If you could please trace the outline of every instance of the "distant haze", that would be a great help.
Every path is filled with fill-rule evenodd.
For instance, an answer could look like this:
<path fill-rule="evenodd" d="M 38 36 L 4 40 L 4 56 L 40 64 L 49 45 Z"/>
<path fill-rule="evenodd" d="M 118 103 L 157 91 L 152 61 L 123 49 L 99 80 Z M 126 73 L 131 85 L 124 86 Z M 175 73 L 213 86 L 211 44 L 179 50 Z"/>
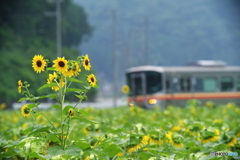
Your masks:
<path fill-rule="evenodd" d="M 116 52 L 118 56 L 117 66 L 118 68 L 118 76 L 123 79 L 125 69 L 133 66 L 144 65 L 148 62 L 149 65 L 177 66 L 186 64 L 193 61 L 200 60 L 220 60 L 224 61 L 229 65 L 240 65 L 240 3 L 236 0 L 153 0 L 86 0 L 74 1 L 84 7 L 89 19 L 89 23 L 95 28 L 91 38 L 85 42 L 79 47 L 82 53 L 86 53 L 90 55 L 92 64 L 96 68 L 97 73 L 102 79 L 110 81 L 112 78 L 112 18 L 111 12 L 114 8 L 116 12 Z"/>

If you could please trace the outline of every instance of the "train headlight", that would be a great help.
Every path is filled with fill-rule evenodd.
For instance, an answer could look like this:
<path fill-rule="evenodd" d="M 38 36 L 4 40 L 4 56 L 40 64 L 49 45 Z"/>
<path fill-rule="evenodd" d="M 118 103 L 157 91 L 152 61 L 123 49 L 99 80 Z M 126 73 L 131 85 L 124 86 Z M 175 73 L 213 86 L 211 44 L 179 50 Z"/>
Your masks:
<path fill-rule="evenodd" d="M 156 104 L 157 102 L 157 100 L 155 99 L 149 99 L 148 102 L 150 104 Z"/>

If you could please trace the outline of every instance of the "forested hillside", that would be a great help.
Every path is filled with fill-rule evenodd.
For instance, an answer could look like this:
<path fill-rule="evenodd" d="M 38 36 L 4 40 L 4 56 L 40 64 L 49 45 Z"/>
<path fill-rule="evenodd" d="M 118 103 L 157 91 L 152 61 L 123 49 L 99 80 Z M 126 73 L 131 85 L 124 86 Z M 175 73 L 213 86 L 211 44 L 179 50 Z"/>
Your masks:
<path fill-rule="evenodd" d="M 45 0 L 34 0 L 14 1 L 2 0 L 0 3 L 0 78 L 0 104 L 4 102 L 11 102 L 18 101 L 17 82 L 18 80 L 27 81 L 31 84 L 31 90 L 35 95 L 39 94 L 36 89 L 47 82 L 46 75 L 36 75 L 33 70 L 31 62 L 34 55 L 42 55 L 46 58 L 51 59 L 56 59 L 56 3 Z M 82 41 L 84 37 L 90 37 L 93 28 L 87 23 L 87 16 L 83 8 L 77 5 L 73 4 L 71 0 L 64 0 L 61 5 L 62 11 L 62 43 L 63 47 L 62 51 L 62 55 L 68 58 L 76 59 L 79 54 L 77 47 Z"/>
<path fill-rule="evenodd" d="M 128 67 L 146 64 L 145 30 L 147 23 L 148 43 L 148 48 L 149 58 L 148 64 L 152 65 L 175 66 L 184 65 L 189 62 L 201 59 L 210 60 L 221 60 L 226 61 L 228 65 L 240 65 L 240 2 L 236 0 L 229 1 L 223 0 L 183 0 L 179 1 L 171 0 L 114 0 L 112 1 L 108 0 L 94 1 L 96 0 L 78 1 L 73 1 L 83 6 L 89 16 L 89 22 L 95 29 L 92 38 L 88 41 L 80 46 L 80 50 L 88 53 L 94 56 L 94 63 L 105 80 L 111 83 L 112 73 L 111 61 L 112 53 L 112 10 L 116 10 L 116 51 L 118 55 L 118 68 L 119 76 L 123 76 L 124 70 Z"/>

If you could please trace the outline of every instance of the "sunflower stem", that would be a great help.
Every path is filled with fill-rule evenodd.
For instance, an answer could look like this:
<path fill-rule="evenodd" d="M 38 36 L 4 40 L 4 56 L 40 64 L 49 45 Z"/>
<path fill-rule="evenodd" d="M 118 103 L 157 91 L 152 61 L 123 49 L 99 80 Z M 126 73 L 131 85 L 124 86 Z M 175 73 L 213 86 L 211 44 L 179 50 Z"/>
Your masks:
<path fill-rule="evenodd" d="M 70 117 L 68 120 L 68 124 L 66 136 L 64 140 L 64 146 L 63 151 L 65 149 L 66 143 L 67 138 L 69 134 L 70 122 Z"/>
<path fill-rule="evenodd" d="M 53 124 L 41 110 L 38 106 L 38 104 L 34 101 L 36 100 L 31 100 L 31 101 L 42 115 L 46 118 L 48 122 L 52 125 L 54 129 L 58 132 L 58 131 L 54 125 Z M 26 95 L 26 97 L 30 98 L 30 93 L 27 87 L 25 87 L 28 95 Z M 35 118 L 35 120 L 36 120 L 36 119 Z"/>

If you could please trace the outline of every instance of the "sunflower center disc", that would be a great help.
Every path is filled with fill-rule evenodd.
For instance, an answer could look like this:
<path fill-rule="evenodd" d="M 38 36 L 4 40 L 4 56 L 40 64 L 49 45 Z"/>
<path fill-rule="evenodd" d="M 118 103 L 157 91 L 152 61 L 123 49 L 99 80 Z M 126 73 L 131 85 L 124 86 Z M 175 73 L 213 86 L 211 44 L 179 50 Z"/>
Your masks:
<path fill-rule="evenodd" d="M 94 82 L 94 78 L 91 78 L 91 81 Z"/>
<path fill-rule="evenodd" d="M 64 67 L 65 65 L 65 63 L 61 61 L 58 63 L 60 67 Z"/>
<path fill-rule="evenodd" d="M 37 61 L 37 63 L 36 63 L 38 67 L 41 67 L 42 66 L 42 62 L 41 61 Z"/>
<path fill-rule="evenodd" d="M 88 60 L 85 60 L 85 64 L 87 67 L 89 63 Z"/>

